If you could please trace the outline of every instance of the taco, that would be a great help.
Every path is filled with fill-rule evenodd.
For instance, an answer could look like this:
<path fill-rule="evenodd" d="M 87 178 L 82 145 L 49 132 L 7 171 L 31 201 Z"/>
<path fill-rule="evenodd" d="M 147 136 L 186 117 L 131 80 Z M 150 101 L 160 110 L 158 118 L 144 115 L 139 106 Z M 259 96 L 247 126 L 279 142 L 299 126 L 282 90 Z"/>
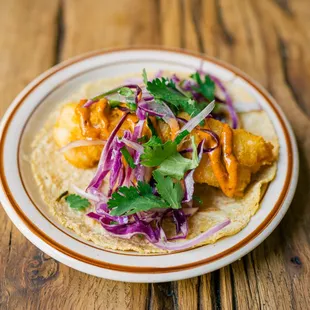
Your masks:
<path fill-rule="evenodd" d="M 216 242 L 220 238 L 235 234 L 245 227 L 258 209 L 266 188 L 275 176 L 279 147 L 274 129 L 266 113 L 259 109 L 240 113 L 235 110 L 230 90 L 217 78 L 202 72 L 196 72 L 189 77 L 174 74 L 158 75 L 149 80 L 144 69 L 142 80 L 128 80 L 120 86 L 116 86 L 119 81 L 102 81 L 85 86 L 74 98 L 82 98 L 60 104 L 34 139 L 31 157 L 32 169 L 42 197 L 52 213 L 63 226 L 71 229 L 82 238 L 108 249 L 139 252 L 145 254 L 178 251 Z M 106 91 L 96 96 L 92 95 L 103 87 Z"/>

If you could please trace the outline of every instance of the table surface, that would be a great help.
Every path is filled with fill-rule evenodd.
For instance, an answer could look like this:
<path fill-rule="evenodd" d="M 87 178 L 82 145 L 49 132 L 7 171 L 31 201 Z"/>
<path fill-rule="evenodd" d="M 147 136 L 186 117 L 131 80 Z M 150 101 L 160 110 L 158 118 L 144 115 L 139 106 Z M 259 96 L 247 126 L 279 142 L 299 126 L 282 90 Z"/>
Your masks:
<path fill-rule="evenodd" d="M 310 212 L 306 210 L 310 205 L 310 129 L 310 4 L 309 0 L 192 0 L 116 0 L 0 0 L 0 92 L 2 97 L 0 111 L 1 116 L 17 93 L 38 74 L 65 59 L 91 50 L 109 47 L 136 45 L 157 45 L 169 47 L 180 47 L 214 56 L 233 64 L 246 72 L 268 89 L 281 106 L 289 119 L 297 137 L 300 154 L 301 166 L 298 187 L 294 200 L 287 214 L 277 229 L 255 250 L 240 260 L 213 273 L 187 280 L 161 284 L 130 284 L 101 279 L 78 272 L 50 258 L 29 242 L 13 225 L 0 207 L 0 309 L 191 309 L 308 309 L 310 304 L 310 249 L 309 242 Z"/>

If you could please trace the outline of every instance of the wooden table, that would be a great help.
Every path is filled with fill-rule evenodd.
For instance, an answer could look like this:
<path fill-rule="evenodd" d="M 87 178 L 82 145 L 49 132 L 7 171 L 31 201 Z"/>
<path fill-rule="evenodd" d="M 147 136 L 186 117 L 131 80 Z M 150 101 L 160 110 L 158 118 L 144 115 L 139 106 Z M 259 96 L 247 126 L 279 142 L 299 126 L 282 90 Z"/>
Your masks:
<path fill-rule="evenodd" d="M 1 95 L 0 114 L 1 116 L 17 93 L 38 74 L 65 59 L 91 50 L 109 47 L 150 44 L 171 47 L 180 47 L 205 53 L 227 61 L 242 69 L 265 86 L 283 108 L 293 127 L 299 144 L 301 171 L 297 192 L 289 211 L 280 225 L 265 242 L 244 258 L 216 272 L 188 280 L 162 284 L 130 284 L 101 279 L 81 273 L 61 264 L 44 254 L 23 237 L 10 221 L 1 207 L 0 210 L 0 309 L 7 309 L 215 309 L 310 309 L 310 232 L 310 188 L 310 126 L 310 1 L 304 0 L 153 0 L 0 0 L 0 91 Z"/>

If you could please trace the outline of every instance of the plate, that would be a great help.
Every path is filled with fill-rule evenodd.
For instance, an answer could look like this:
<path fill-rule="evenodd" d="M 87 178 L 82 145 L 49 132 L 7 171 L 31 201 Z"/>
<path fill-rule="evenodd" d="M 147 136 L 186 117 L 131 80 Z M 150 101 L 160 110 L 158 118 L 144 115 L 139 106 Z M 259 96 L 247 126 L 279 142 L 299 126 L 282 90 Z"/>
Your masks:
<path fill-rule="evenodd" d="M 295 138 L 286 117 L 275 101 L 264 89 L 245 74 L 233 67 L 216 59 L 201 55 L 180 50 L 142 49 L 131 48 L 99 51 L 67 61 L 50 69 L 34 80 L 17 96 L 3 118 L 0 131 L 1 135 L 0 154 L 1 202 L 8 215 L 21 232 L 36 246 L 55 259 L 73 268 L 92 275 L 109 279 L 132 282 L 164 282 L 194 277 L 220 268 L 242 257 L 259 245 L 277 226 L 288 209 L 295 191 L 298 175 L 298 155 Z M 71 93 L 87 82 L 141 72 L 144 67 L 149 71 L 157 71 L 160 67 L 170 71 L 191 73 L 202 65 L 204 70 L 225 81 L 233 81 L 238 87 L 252 96 L 261 109 L 265 110 L 273 124 L 279 139 L 280 151 L 277 176 L 270 185 L 261 203 L 260 208 L 245 228 L 235 235 L 222 239 L 212 245 L 208 245 L 174 254 L 155 255 L 145 256 L 134 253 L 127 253 L 108 251 L 80 238 L 71 231 L 61 227 L 48 211 L 47 207 L 39 197 L 38 190 L 32 177 L 29 163 L 24 159 L 20 148 L 28 149 L 31 139 L 43 124 L 49 112 L 53 110 L 54 103 L 65 99 Z"/>

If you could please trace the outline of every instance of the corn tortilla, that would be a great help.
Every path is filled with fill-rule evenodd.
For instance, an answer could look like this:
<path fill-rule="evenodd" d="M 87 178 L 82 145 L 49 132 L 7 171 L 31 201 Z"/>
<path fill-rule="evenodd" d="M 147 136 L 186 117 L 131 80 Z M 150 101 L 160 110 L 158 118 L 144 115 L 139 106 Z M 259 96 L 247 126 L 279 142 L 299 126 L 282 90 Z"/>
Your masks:
<path fill-rule="evenodd" d="M 93 177 L 95 169 L 79 169 L 68 163 L 64 157 L 59 151 L 53 139 L 52 130 L 62 105 L 61 103 L 49 117 L 45 125 L 34 139 L 32 146 L 31 165 L 34 176 L 42 198 L 51 213 L 63 226 L 72 230 L 83 239 L 90 241 L 103 248 L 122 251 L 133 251 L 145 254 L 163 253 L 168 252 L 154 246 L 143 237 L 135 236 L 129 240 L 111 236 L 103 229 L 99 223 L 89 218 L 85 214 L 93 210 L 92 206 L 85 211 L 71 210 L 63 198 L 60 202 L 56 201 L 57 197 L 66 190 L 70 190 L 72 184 L 84 189 Z M 196 246 L 213 243 L 223 237 L 235 234 L 244 228 L 259 208 L 260 202 L 268 183 L 272 181 L 276 174 L 277 166 L 276 161 L 273 165 L 264 167 L 252 177 L 251 182 L 243 198 L 228 198 L 218 189 L 204 184 L 196 185 L 195 194 L 202 197 L 203 204 L 199 205 L 195 202 L 196 206 L 199 206 L 199 211 L 189 219 L 189 232 L 188 239 L 192 238 L 229 218 L 232 222 L 223 229 Z M 279 150 L 278 140 L 273 127 L 265 111 L 254 111 L 239 114 L 240 120 L 244 129 L 254 134 L 262 136 L 265 140 L 271 142 L 274 146 L 275 156 Z M 119 80 L 109 81 L 101 81 L 84 87 L 70 99 L 89 97 L 101 91 L 104 84 L 106 90 L 119 84 Z M 164 228 L 168 234 L 172 226 L 168 225 Z"/>

